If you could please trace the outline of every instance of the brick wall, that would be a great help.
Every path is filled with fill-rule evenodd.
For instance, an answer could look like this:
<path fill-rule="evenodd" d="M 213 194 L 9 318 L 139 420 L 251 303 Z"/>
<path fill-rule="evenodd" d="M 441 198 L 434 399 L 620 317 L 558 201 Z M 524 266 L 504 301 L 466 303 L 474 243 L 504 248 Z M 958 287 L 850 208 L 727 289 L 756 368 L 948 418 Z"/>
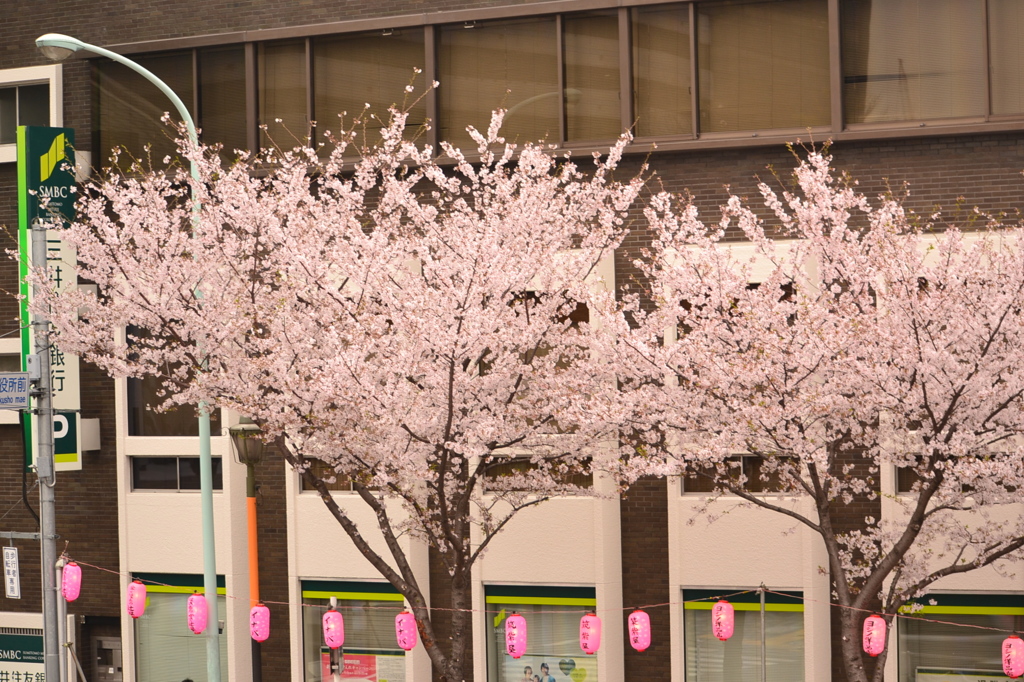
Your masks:
<path fill-rule="evenodd" d="M 632 485 L 621 498 L 622 603 L 625 609 L 652 604 L 664 604 L 678 599 L 678 595 L 670 595 L 669 584 L 668 492 L 666 479 L 641 479 Z M 627 631 L 624 646 L 624 667 L 626 682 L 643 682 L 651 680 L 668 680 L 671 676 L 670 610 L 667 606 L 645 609 L 650 617 L 653 636 L 651 646 L 644 652 L 636 652 L 629 644 Z"/>
<path fill-rule="evenodd" d="M 278 605 L 286 604 L 289 600 L 285 477 L 291 475 L 290 470 L 282 466 L 282 458 L 272 450 L 255 469 L 257 489 L 257 511 L 260 599 Z M 273 636 L 261 644 L 262 679 L 267 682 L 290 679 L 290 623 L 288 618 L 276 617 L 273 623 Z M 284 611 L 283 606 L 271 606 L 272 610 L 281 615 Z"/>

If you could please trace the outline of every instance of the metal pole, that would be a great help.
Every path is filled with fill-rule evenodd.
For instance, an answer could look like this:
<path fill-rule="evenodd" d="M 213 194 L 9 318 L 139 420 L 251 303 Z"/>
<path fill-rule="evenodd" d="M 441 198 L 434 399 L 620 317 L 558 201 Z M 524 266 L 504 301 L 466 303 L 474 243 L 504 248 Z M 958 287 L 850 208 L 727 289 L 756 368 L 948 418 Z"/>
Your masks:
<path fill-rule="evenodd" d="M 67 603 L 62 595 L 57 599 L 58 611 L 58 635 L 60 647 L 59 657 L 60 677 L 60 682 L 67 682 L 68 678 L 67 667 L 68 650 L 70 645 L 67 629 Z M 66 562 L 62 556 L 55 564 L 55 576 L 62 576 L 62 570 Z"/>
<path fill-rule="evenodd" d="M 760 594 L 760 626 L 761 648 L 760 654 L 761 656 L 761 682 L 766 682 L 766 639 L 765 616 L 765 587 L 763 582 L 759 590 Z"/>
<path fill-rule="evenodd" d="M 212 622 L 215 626 L 219 623 L 218 616 L 212 490 L 212 463 L 209 406 L 204 403 L 199 403 L 200 472 L 204 573 L 204 590 Z M 193 119 L 181 99 L 165 82 L 139 64 L 115 52 L 64 35 L 48 34 L 37 39 L 37 45 L 44 46 L 46 41 L 57 40 L 63 48 L 73 51 L 83 49 L 117 62 L 140 74 L 169 98 L 185 124 L 190 141 L 197 145 L 197 133 Z M 209 627 L 204 634 L 207 644 L 207 664 L 208 682 L 220 682 L 219 627 Z M 198 201 L 194 197 L 192 211 L 192 232 L 198 231 L 200 207 Z M 195 162 L 190 161 L 191 178 L 198 179 L 198 171 Z M 52 435 L 52 418 L 50 427 Z"/>
<path fill-rule="evenodd" d="M 343 649 L 330 649 L 330 664 L 332 677 L 331 678 L 332 682 L 341 682 L 341 676 L 344 665 L 344 658 Z M 337 603 L 337 599 L 334 595 L 329 598 L 330 609 L 336 609 Z"/>
<path fill-rule="evenodd" d="M 40 521 L 41 575 L 44 641 L 44 669 L 47 680 L 61 680 L 59 661 L 58 609 L 55 567 L 57 558 L 56 549 L 54 446 L 52 397 L 49 340 L 49 322 L 45 315 L 33 314 L 32 328 L 34 333 L 35 351 L 39 363 L 40 377 L 36 387 L 37 441 L 36 469 L 39 481 L 40 499 L 39 517 Z M 31 228 L 31 254 L 34 267 L 46 267 L 46 227 L 37 221 Z M 33 286 L 35 297 L 42 297 L 42 284 L 38 283 Z"/>

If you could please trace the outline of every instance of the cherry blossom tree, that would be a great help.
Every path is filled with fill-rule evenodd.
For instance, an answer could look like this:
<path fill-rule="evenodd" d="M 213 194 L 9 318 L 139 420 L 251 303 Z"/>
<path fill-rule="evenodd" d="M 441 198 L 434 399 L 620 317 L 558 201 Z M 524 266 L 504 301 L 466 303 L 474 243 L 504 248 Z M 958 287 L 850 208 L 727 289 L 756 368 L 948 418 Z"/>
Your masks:
<path fill-rule="evenodd" d="M 167 391 L 166 404 L 222 406 L 252 418 L 312 486 L 362 555 L 409 601 L 435 672 L 448 681 L 470 680 L 471 570 L 494 537 L 523 509 L 575 489 L 573 474 L 589 471 L 593 460 L 614 455 L 617 424 L 594 408 L 602 391 L 615 386 L 613 373 L 593 357 L 584 303 L 598 286 L 597 270 L 623 237 L 627 212 L 643 185 L 639 174 L 622 183 L 612 178 L 627 139 L 583 167 L 539 143 L 515 147 L 499 138 L 500 111 L 486 132 L 473 131 L 473 159 L 445 144 L 441 154 L 407 140 L 404 114 L 396 110 L 376 146 L 356 145 L 353 130 L 338 136 L 329 155 L 306 148 L 248 156 L 226 165 L 216 150 L 179 143 L 182 158 L 196 163 L 198 179 L 173 164 L 157 171 L 112 172 L 85 189 L 65 238 L 78 252 L 80 276 L 98 285 L 98 292 L 51 293 L 35 304 L 47 307 L 63 350 L 80 354 L 115 376 L 158 376 Z M 437 636 L 424 576 L 415 574 L 402 542 L 406 536 L 431 547 L 450 579 L 450 603 L 433 603 L 450 625 L 450 640 Z M 376 528 L 359 527 L 328 485 L 343 476 L 376 518 Z M 322 476 L 310 468 L 314 459 L 327 466 Z"/>
<path fill-rule="evenodd" d="M 607 315 L 605 326 L 632 414 L 632 457 L 625 474 L 680 473 L 713 481 L 703 509 L 713 516 L 720 495 L 788 517 L 820 536 L 827 552 L 829 573 L 842 621 L 842 662 L 850 682 L 882 681 L 885 653 L 873 664 L 861 653 L 861 623 L 874 610 L 891 623 L 898 610 L 941 579 L 986 567 L 1003 572 L 1024 557 L 1024 518 L 1021 513 L 1024 466 L 1020 439 L 1024 430 L 1024 373 L 1020 368 L 1024 337 L 1024 233 L 974 213 L 963 229 L 908 214 L 893 195 L 868 200 L 849 178 L 834 174 L 829 156 L 813 151 L 796 169 L 791 191 L 776 192 L 767 182 L 759 185 L 765 205 L 756 212 L 732 195 L 716 223 L 704 224 L 694 205 L 667 194 L 658 195 L 646 211 L 655 236 L 648 258 L 638 263 L 648 277 L 650 289 Z M 880 488 L 881 472 L 899 470 L 907 493 Z M 849 511 L 855 502 L 874 504 L 878 516 Z M 732 455 L 754 456 L 758 467 L 744 471 Z M 746 242 L 725 241 L 727 231 L 739 228 Z"/>

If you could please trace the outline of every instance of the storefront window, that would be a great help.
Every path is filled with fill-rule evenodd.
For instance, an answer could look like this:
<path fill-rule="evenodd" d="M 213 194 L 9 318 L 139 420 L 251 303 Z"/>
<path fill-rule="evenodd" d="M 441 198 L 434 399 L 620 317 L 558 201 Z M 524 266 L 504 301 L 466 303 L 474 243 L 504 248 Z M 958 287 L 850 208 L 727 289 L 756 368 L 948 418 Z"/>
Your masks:
<path fill-rule="evenodd" d="M 206 638 L 194 635 L 188 628 L 186 610 L 188 597 L 195 592 L 202 592 L 202 575 L 164 574 L 134 574 L 147 584 L 147 604 L 145 613 L 135 621 L 136 679 L 178 681 L 188 679 L 199 681 L 207 679 Z M 220 666 L 224 679 L 230 679 L 227 652 L 227 639 L 224 629 L 218 622 L 225 622 L 226 602 L 223 576 L 218 576 L 218 619 L 211 618 L 208 627 L 219 627 Z"/>
<path fill-rule="evenodd" d="M 587 587 L 492 586 L 485 586 L 486 618 L 490 634 L 487 652 L 488 682 L 519 682 L 536 677 L 545 682 L 567 679 L 599 682 L 597 658 L 583 653 L 579 645 L 579 630 L 581 617 L 596 607 L 595 589 Z M 527 623 L 528 633 L 527 651 L 520 659 L 514 659 L 505 652 L 505 619 L 514 612 L 524 615 Z"/>
<path fill-rule="evenodd" d="M 1010 633 L 1024 631 L 1024 595 L 997 595 L 933 594 L 922 597 L 920 610 L 897 619 L 899 671 L 899 682 L 939 682 L 950 679 L 1002 679 L 1001 643 Z"/>
<path fill-rule="evenodd" d="M 405 682 L 405 658 L 395 639 L 395 616 L 404 609 L 404 599 L 391 585 L 383 583 L 320 581 L 302 581 L 304 678 L 306 682 L 331 682 L 331 651 L 323 642 L 322 619 L 333 595 L 337 600 L 337 610 L 344 616 L 345 640 L 343 649 L 336 653 L 338 665 L 342 672 L 342 679 L 368 680 L 385 682 Z"/>
<path fill-rule="evenodd" d="M 727 597 L 735 610 L 735 628 L 733 636 L 725 642 L 719 641 L 712 633 L 711 609 L 721 595 L 735 590 L 683 590 L 686 682 L 758 682 L 762 679 L 780 682 L 801 682 L 804 678 L 804 628 L 802 592 L 766 594 L 763 635 L 761 629 L 760 595 L 755 591 Z M 762 641 L 764 641 L 766 676 L 762 678 Z"/>

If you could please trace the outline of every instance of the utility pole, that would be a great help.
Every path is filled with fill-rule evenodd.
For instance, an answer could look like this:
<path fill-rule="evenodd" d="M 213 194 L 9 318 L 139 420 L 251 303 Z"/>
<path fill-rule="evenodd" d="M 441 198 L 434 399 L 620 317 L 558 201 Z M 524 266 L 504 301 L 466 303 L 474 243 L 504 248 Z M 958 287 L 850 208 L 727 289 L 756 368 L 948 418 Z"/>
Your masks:
<path fill-rule="evenodd" d="M 50 325 L 46 315 L 35 313 L 32 322 L 35 355 L 39 374 L 34 393 L 36 398 L 37 434 L 36 471 L 38 476 L 40 500 L 39 516 L 40 520 L 41 570 L 44 641 L 44 668 L 46 682 L 62 682 L 60 675 L 60 646 L 58 632 L 58 610 L 56 576 L 56 562 L 55 483 L 52 393 L 50 363 Z M 31 225 L 31 254 L 34 267 L 47 267 L 46 226 L 36 221 Z M 37 298 L 42 295 L 41 284 L 37 282 L 34 286 L 34 294 Z"/>

